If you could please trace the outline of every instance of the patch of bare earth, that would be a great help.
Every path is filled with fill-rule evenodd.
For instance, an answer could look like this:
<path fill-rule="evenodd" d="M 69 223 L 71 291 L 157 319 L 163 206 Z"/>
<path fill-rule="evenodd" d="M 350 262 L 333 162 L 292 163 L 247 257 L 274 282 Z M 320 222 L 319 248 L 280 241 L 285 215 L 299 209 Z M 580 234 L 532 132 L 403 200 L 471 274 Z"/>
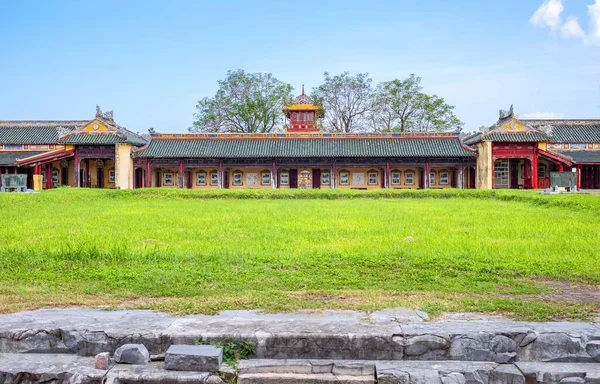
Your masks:
<path fill-rule="evenodd" d="M 535 280 L 552 289 L 553 292 L 541 294 L 515 295 L 497 295 L 497 297 L 506 297 L 521 298 L 525 300 L 543 301 L 576 303 L 583 304 L 600 304 L 600 286 L 596 285 L 589 285 L 575 284 L 564 282 L 549 280 Z"/>

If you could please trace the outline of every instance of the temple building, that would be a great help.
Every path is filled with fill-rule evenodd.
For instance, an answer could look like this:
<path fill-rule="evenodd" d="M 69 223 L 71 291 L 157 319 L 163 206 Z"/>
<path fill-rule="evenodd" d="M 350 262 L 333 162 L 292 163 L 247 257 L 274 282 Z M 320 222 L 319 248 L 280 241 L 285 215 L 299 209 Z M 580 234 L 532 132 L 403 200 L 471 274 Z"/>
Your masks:
<path fill-rule="evenodd" d="M 480 189 L 539 189 L 551 187 L 550 172 L 575 172 L 577 176 L 577 189 L 600 189 L 600 120 L 539 120 L 521 119 L 514 117 L 512 105 L 509 111 L 501 111 L 499 120 L 496 124 L 485 130 L 465 138 L 465 144 L 472 146 L 478 150 L 476 186 Z"/>
<path fill-rule="evenodd" d="M 146 139 L 114 123 L 112 111 L 104 113 L 98 107 L 94 120 L 46 121 L 0 121 L 0 173 L 16 173 L 27 174 L 28 178 L 27 186 L 35 190 L 49 189 L 61 186 L 128 189 L 133 187 L 133 161 L 131 157 L 132 148 L 146 144 Z"/>
<path fill-rule="evenodd" d="M 317 121 L 323 114 L 304 92 L 282 111 L 290 119 L 286 132 L 263 134 L 163 134 L 153 135 L 147 145 L 133 151 L 136 180 L 143 180 L 144 187 L 199 188 L 318 188 L 367 189 L 390 188 L 453 188 L 474 187 L 475 180 L 476 150 L 461 143 L 458 132 L 437 133 L 327 133 L 319 131 Z"/>
<path fill-rule="evenodd" d="M 550 172 L 572 172 L 577 175 L 577 187 L 583 189 L 600 189 L 600 120 L 540 120 L 518 119 L 511 110 L 501 111 L 499 120 L 491 127 L 461 139 L 460 131 L 407 133 L 332 133 L 319 131 L 319 122 L 324 113 L 304 92 L 282 111 L 289 120 L 285 131 L 265 134 L 228 134 L 212 133 L 158 134 L 152 131 L 149 137 L 143 137 L 115 124 L 112 112 L 103 113 L 98 107 L 93 120 L 47 121 L 0 121 L 0 173 L 27 174 L 28 187 L 35 190 L 48 189 L 60 186 L 127 189 L 152 187 L 202 189 L 207 188 L 240 188 L 398 189 L 461 188 L 497 189 L 501 188 L 538 189 L 551 187 Z"/>

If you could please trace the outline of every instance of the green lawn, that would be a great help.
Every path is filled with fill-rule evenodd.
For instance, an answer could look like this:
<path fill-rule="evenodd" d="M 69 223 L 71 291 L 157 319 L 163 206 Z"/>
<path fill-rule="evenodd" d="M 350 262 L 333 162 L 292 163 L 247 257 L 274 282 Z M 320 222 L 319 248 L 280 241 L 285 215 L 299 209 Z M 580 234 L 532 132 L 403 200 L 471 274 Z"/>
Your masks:
<path fill-rule="evenodd" d="M 370 310 L 391 306 L 411 306 L 436 314 L 442 311 L 474 311 L 499 312 L 526 319 L 587 318 L 600 309 L 599 303 L 566 302 L 553 296 L 552 288 L 540 280 L 568 281 L 575 284 L 600 285 L 600 195 L 542 196 L 535 192 L 447 191 L 239 191 L 140 190 L 130 191 L 82 190 L 64 188 L 36 194 L 0 194 L 0 311 L 6 312 L 37 307 L 79 305 L 162 309 L 173 312 L 213 312 L 220 309 L 257 308 L 274 311 L 304 308 L 346 308 Z"/>

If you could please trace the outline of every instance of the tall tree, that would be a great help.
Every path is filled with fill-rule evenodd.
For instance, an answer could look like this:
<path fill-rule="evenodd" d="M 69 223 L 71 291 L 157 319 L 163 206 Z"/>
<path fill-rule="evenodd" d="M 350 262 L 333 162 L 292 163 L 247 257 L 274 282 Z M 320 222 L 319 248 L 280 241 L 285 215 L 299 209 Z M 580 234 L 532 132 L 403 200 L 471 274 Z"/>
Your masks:
<path fill-rule="evenodd" d="M 372 80 L 367 73 L 360 73 L 355 76 L 351 76 L 348 71 L 336 76 L 331 76 L 327 71 L 324 74 L 325 79 L 323 84 L 313 90 L 312 98 L 325 109 L 324 129 L 336 132 L 351 132 L 365 130 L 368 128 L 365 122 L 367 115 L 371 108 L 372 104 Z"/>
<path fill-rule="evenodd" d="M 406 80 L 397 79 L 379 84 L 376 90 L 371 111 L 369 117 L 369 121 L 373 129 L 380 131 L 422 132 L 437 131 L 455 127 L 463 124 L 454 114 L 454 107 L 446 103 L 444 99 L 436 95 L 428 95 L 422 92 L 421 78 L 411 74 Z"/>
<path fill-rule="evenodd" d="M 269 73 L 246 73 L 242 70 L 228 71 L 225 79 L 219 81 L 219 88 L 213 98 L 206 97 L 200 100 L 196 107 L 197 111 L 193 125 L 189 130 L 193 132 L 223 132 L 246 133 L 266 133 L 274 131 L 282 127 L 284 122 L 282 111 L 284 100 L 291 98 L 292 94 L 292 86 L 278 80 Z"/>

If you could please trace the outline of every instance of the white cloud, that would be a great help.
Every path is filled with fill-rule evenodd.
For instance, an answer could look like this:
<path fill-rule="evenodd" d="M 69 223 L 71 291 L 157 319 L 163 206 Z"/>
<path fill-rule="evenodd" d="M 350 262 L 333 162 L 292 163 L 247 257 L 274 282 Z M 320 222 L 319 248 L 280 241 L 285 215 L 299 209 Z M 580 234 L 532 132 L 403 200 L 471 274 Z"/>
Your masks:
<path fill-rule="evenodd" d="M 595 3 L 591 5 L 588 5 L 589 27 L 589 32 L 585 39 L 585 43 L 593 45 L 600 45 L 600 0 L 595 0 Z"/>
<path fill-rule="evenodd" d="M 530 22 L 534 25 L 540 27 L 549 27 L 553 29 L 559 29 L 561 22 L 561 15 L 564 9 L 562 2 L 562 0 L 545 0 L 542 4 L 535 12 L 531 18 L 530 17 Z"/>
<path fill-rule="evenodd" d="M 573 38 L 571 37 L 580 38 L 585 38 L 585 33 L 579 23 L 577 17 L 573 16 L 569 16 L 564 24 L 560 28 L 560 32 L 562 37 L 566 39 L 567 38 Z"/>
<path fill-rule="evenodd" d="M 517 117 L 524 119 L 563 119 L 564 117 L 564 113 L 548 112 L 531 112 L 533 113 L 528 113 L 520 115 Z"/>

